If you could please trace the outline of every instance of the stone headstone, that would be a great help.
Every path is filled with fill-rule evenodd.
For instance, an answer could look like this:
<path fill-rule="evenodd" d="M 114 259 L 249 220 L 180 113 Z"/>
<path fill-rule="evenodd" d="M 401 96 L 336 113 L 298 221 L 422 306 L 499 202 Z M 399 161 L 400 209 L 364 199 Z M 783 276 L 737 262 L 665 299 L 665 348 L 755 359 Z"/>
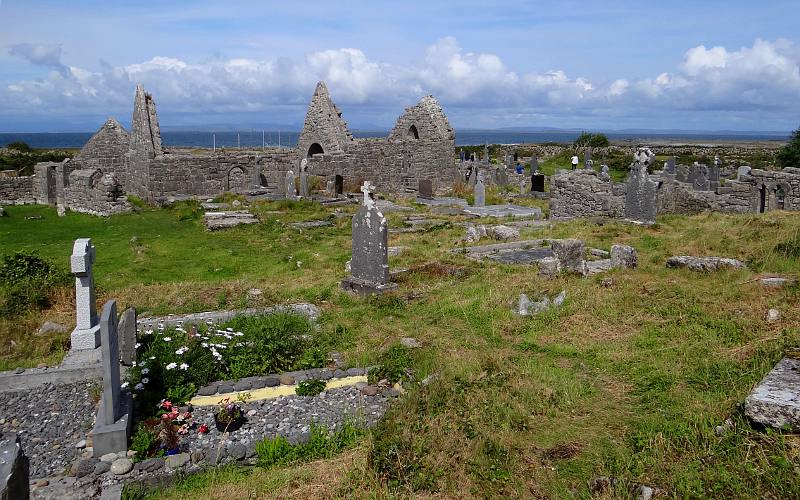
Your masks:
<path fill-rule="evenodd" d="M 295 199 L 296 195 L 295 176 L 293 170 L 286 171 L 285 180 L 285 195 L 286 199 Z"/>
<path fill-rule="evenodd" d="M 335 192 L 335 182 L 331 180 L 328 180 L 326 184 L 326 195 L 329 197 L 335 197 L 336 193 Z"/>
<path fill-rule="evenodd" d="M 587 270 L 584 258 L 584 241 L 576 239 L 560 239 L 551 241 L 551 246 L 554 256 L 558 259 L 561 269 L 571 272 L 580 274 L 586 276 Z"/>
<path fill-rule="evenodd" d="M 745 176 L 749 176 L 751 171 L 751 167 L 747 166 L 739 166 L 737 172 L 737 180 L 741 180 Z"/>
<path fill-rule="evenodd" d="M 498 186 L 502 186 L 504 187 L 508 185 L 508 174 L 506 168 L 501 166 L 496 169 L 495 174 L 495 182 Z"/>
<path fill-rule="evenodd" d="M 650 180 L 646 166 L 638 163 L 633 165 L 627 181 L 624 211 L 624 217 L 629 220 L 639 223 L 648 224 L 654 224 L 656 221 L 657 207 L 657 183 Z"/>
<path fill-rule="evenodd" d="M 390 280 L 388 257 L 388 227 L 387 220 L 377 207 L 370 195 L 374 188 L 369 182 L 365 182 L 361 189 L 364 194 L 363 204 L 354 217 L 352 223 L 352 255 L 350 267 L 351 276 L 341 282 L 342 288 L 364 294 L 380 293 L 397 287 Z"/>
<path fill-rule="evenodd" d="M 528 186 L 528 180 L 523 176 L 520 180 L 520 186 L 519 186 L 521 194 L 525 194 L 530 192 L 530 190 Z"/>
<path fill-rule="evenodd" d="M 532 175 L 538 172 L 539 170 L 538 158 L 536 156 L 532 156 L 530 163 L 531 167 L 531 173 Z"/>
<path fill-rule="evenodd" d="M 111 453 L 117 453 L 127 450 L 127 440 L 130 429 L 130 417 L 129 413 L 131 406 L 130 393 L 122 394 L 120 383 L 119 345 L 116 301 L 110 300 L 104 306 L 100 320 L 101 340 L 101 360 L 103 375 L 103 388 L 93 431 L 93 453 L 96 458 Z"/>
<path fill-rule="evenodd" d="M 609 168 L 606 164 L 601 166 L 601 171 L 599 176 L 601 180 L 606 181 L 610 181 L 610 177 Z"/>
<path fill-rule="evenodd" d="M 514 156 L 511 154 L 506 154 L 506 159 L 505 164 L 506 168 L 513 169 L 515 165 L 515 163 Z"/>
<path fill-rule="evenodd" d="M 418 182 L 418 197 L 425 199 L 433 199 L 433 185 L 431 179 L 420 179 Z"/>
<path fill-rule="evenodd" d="M 592 152 L 592 148 L 587 148 L 584 154 L 584 168 L 587 169 L 592 169 L 593 167 Z"/>
<path fill-rule="evenodd" d="M 88 237 L 75 240 L 71 257 L 71 271 L 75 276 L 76 302 L 76 328 L 71 334 L 71 349 L 77 350 L 94 349 L 100 345 L 100 337 L 96 307 L 96 303 L 93 274 L 93 267 L 96 257 L 95 248 Z"/>
<path fill-rule="evenodd" d="M 704 165 L 699 165 L 697 164 L 692 166 L 689 172 L 689 176 L 687 182 L 691 183 L 695 191 L 710 191 L 710 184 L 708 171 L 708 167 Z"/>
<path fill-rule="evenodd" d="M 675 175 L 676 173 L 675 166 L 676 168 L 676 161 L 675 157 L 671 157 L 665 162 L 664 173 L 665 173 L 669 175 Z"/>
<path fill-rule="evenodd" d="M 308 178 L 308 173 L 307 158 L 302 158 L 300 166 L 300 196 L 303 198 L 308 198 L 310 195 L 309 191 Z"/>
<path fill-rule="evenodd" d="M 7 433 L 0 436 L 0 499 L 6 500 L 28 499 L 30 495 L 30 466 L 28 457 L 25 456 L 19 437 L 16 433 Z"/>
<path fill-rule="evenodd" d="M 534 192 L 539 192 L 541 193 L 545 191 L 545 175 L 539 173 L 535 173 L 537 174 L 532 175 L 531 179 L 532 185 L 531 190 Z"/>
<path fill-rule="evenodd" d="M 611 264 L 613 268 L 637 268 L 637 254 L 634 248 L 626 245 L 613 245 L 610 252 Z"/>
<path fill-rule="evenodd" d="M 689 167 L 684 166 L 680 165 L 676 165 L 675 170 L 675 180 L 678 182 L 687 183 L 691 181 L 689 181 L 690 171 Z"/>
<path fill-rule="evenodd" d="M 484 162 L 488 164 L 490 163 L 490 159 L 489 154 L 488 144 L 485 144 L 484 148 L 483 157 Z"/>
<path fill-rule="evenodd" d="M 473 167 L 470 171 L 470 173 L 468 181 L 468 185 L 471 186 L 475 186 L 478 176 L 478 170 L 477 166 L 473 165 Z"/>
<path fill-rule="evenodd" d="M 482 176 L 479 176 L 474 189 L 474 202 L 473 206 L 480 207 L 485 206 L 485 186 L 483 182 Z"/>
<path fill-rule="evenodd" d="M 132 365 L 136 358 L 136 349 L 137 317 L 135 308 L 128 308 L 122 313 L 118 327 L 120 335 L 119 340 L 119 344 L 120 360 L 123 365 L 128 366 Z"/>
<path fill-rule="evenodd" d="M 713 166 L 708 168 L 708 173 L 709 189 L 713 191 L 719 187 L 720 183 L 720 167 L 716 164 Z"/>

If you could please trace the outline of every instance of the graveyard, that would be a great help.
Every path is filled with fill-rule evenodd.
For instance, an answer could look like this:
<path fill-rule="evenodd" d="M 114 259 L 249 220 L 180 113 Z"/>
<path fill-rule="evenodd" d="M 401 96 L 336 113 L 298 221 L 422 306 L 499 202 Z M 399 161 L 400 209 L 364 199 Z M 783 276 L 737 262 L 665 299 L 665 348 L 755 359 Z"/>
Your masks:
<path fill-rule="evenodd" d="M 382 192 L 367 182 L 345 202 L 330 204 L 317 192 L 303 199 L 300 181 L 285 199 L 258 199 L 230 192 L 210 199 L 135 206 L 129 213 L 101 217 L 39 205 L 6 206 L 0 225 L 0 255 L 27 251 L 53 266 L 44 296 L 32 307 L 0 319 L 3 349 L 0 358 L 0 432 L 20 435 L 33 498 L 85 498 L 97 491 L 121 493 L 125 498 L 264 497 L 285 498 L 437 495 L 451 497 L 794 497 L 800 493 L 797 470 L 800 442 L 791 429 L 774 429 L 747 416 L 748 395 L 780 361 L 791 368 L 799 331 L 797 274 L 800 251 L 800 222 L 792 212 L 655 214 L 655 188 L 642 162 L 633 166 L 621 215 L 552 219 L 551 200 L 520 193 L 516 182 L 500 185 L 483 165 L 475 169 L 475 185 L 437 194 L 420 183 L 419 198 Z M 207 221 L 246 211 L 250 222 L 212 228 Z M 218 427 L 221 410 L 229 406 L 236 416 Z"/>

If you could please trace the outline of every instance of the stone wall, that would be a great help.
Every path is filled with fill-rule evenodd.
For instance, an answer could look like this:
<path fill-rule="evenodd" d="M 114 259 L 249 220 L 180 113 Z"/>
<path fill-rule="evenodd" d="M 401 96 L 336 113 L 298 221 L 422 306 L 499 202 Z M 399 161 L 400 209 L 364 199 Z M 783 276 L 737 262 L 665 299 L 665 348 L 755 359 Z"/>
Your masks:
<path fill-rule="evenodd" d="M 576 170 L 557 174 L 550 177 L 550 218 L 555 219 L 566 219 L 584 217 L 623 217 L 625 194 L 625 184 L 603 180 L 595 170 Z"/>
<path fill-rule="evenodd" d="M 84 169 L 72 171 L 69 175 L 69 183 L 64 188 L 64 197 L 67 208 L 73 211 L 101 216 L 106 216 L 128 212 L 133 208 L 122 195 L 122 188 L 114 174 L 105 174 L 99 169 Z"/>
<path fill-rule="evenodd" d="M 97 131 L 76 156 L 72 160 L 71 165 L 73 169 L 99 169 L 106 173 L 113 173 L 124 186 L 127 182 L 127 168 L 126 157 L 129 149 L 130 139 L 128 132 L 113 118 L 109 118 L 101 128 Z"/>
<path fill-rule="evenodd" d="M 19 205 L 36 203 L 35 191 L 34 187 L 35 183 L 35 176 L 21 176 L 19 177 L 0 177 L 0 205 Z"/>

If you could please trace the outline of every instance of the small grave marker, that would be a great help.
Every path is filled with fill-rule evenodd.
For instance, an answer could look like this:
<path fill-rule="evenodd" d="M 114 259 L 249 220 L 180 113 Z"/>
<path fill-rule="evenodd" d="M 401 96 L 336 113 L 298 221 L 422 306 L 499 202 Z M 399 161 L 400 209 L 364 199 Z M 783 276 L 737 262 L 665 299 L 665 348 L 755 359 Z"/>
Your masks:
<path fill-rule="evenodd" d="M 93 267 L 96 257 L 96 251 L 89 238 L 82 238 L 76 240 L 73 246 L 73 252 L 71 256 L 71 271 L 75 276 L 76 302 L 76 328 L 71 334 L 71 348 L 77 350 L 94 349 L 100 345 L 100 341 L 93 275 Z"/>

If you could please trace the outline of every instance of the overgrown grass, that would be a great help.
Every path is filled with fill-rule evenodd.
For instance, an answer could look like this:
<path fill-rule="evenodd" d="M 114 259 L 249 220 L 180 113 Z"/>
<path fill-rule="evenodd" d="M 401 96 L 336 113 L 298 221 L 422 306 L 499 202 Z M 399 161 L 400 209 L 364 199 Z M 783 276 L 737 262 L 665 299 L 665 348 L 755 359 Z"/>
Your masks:
<path fill-rule="evenodd" d="M 336 217 L 334 227 L 297 232 L 285 226 L 287 222 L 328 217 L 329 212 L 315 204 L 259 204 L 260 224 L 218 233 L 206 233 L 198 220 L 177 221 L 172 210 L 152 210 L 105 220 L 73 214 L 57 221 L 53 210 L 36 207 L 8 207 L 9 217 L 0 221 L 0 252 L 35 248 L 45 257 L 66 262 L 73 238 L 91 235 L 98 247 L 97 277 L 101 300 L 113 297 L 149 313 L 183 312 L 215 308 L 223 290 L 227 307 L 309 300 L 323 307 L 318 336 L 325 349 L 339 350 L 354 367 L 386 364 L 385 356 L 401 337 L 415 337 L 424 347 L 411 350 L 406 393 L 364 443 L 322 460 L 247 472 L 223 469 L 192 478 L 158 494 L 164 497 L 395 497 L 435 495 L 446 497 L 590 497 L 588 483 L 596 476 L 614 476 L 624 485 L 643 483 L 666 489 L 672 497 L 793 498 L 800 496 L 800 443 L 796 436 L 753 429 L 741 416 L 739 404 L 788 348 L 800 343 L 799 288 L 765 289 L 755 280 L 759 273 L 797 275 L 800 264 L 795 254 L 800 226 L 797 214 L 664 216 L 650 229 L 613 222 L 572 221 L 547 228 L 522 228 L 522 238 L 576 237 L 592 247 L 608 249 L 613 243 L 630 244 L 638 250 L 639 269 L 615 271 L 586 279 L 567 275 L 545 282 L 534 268 L 475 262 L 449 251 L 464 232 L 456 223 L 423 233 L 390 235 L 389 244 L 409 247 L 405 253 L 390 259 L 391 268 L 409 268 L 395 294 L 377 299 L 355 298 L 338 290 L 350 252 L 350 219 Z M 685 254 L 730 256 L 748 262 L 750 270 L 705 274 L 664 268 L 666 257 Z M 520 294 L 553 293 L 567 290 L 566 304 L 535 318 L 519 318 L 510 313 L 510 305 Z M 67 297 L 35 320 L 71 314 Z M 770 307 L 782 311 L 780 323 L 766 323 L 762 317 Z M 735 425 L 719 437 L 713 429 L 730 416 Z M 261 288 L 260 299 L 248 299 L 248 289 Z M 45 216 L 40 222 L 23 220 L 34 213 Z M 401 219 L 389 213 L 392 225 Z M 612 494 L 625 497 L 626 488 Z"/>

